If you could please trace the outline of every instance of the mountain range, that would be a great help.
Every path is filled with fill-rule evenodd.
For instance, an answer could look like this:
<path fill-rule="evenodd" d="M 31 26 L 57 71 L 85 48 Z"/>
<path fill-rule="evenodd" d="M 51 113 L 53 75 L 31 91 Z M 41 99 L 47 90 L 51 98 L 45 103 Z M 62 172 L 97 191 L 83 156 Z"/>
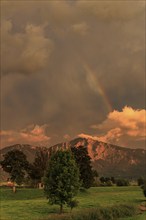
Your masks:
<path fill-rule="evenodd" d="M 93 168 L 96 169 L 100 176 L 106 176 L 110 177 L 113 176 L 118 178 L 122 177 L 127 178 L 137 178 L 141 176 L 146 177 L 146 150 L 142 149 L 134 149 L 122 147 L 110 144 L 95 140 L 91 138 L 84 138 L 80 137 L 72 140 L 68 142 L 65 142 L 57 144 L 48 148 L 48 152 L 51 150 L 56 151 L 59 149 L 66 149 L 70 148 L 74 146 L 79 147 L 77 146 L 82 146 L 86 147 L 91 158 Z M 2 160 L 4 154 L 11 150 L 16 149 L 23 151 L 25 155 L 26 155 L 29 162 L 33 162 L 34 158 L 35 158 L 35 154 L 38 148 L 37 146 L 17 144 L 12 146 L 6 147 L 0 150 L 0 159 Z M 6 175 L 1 169 L 1 178 L 3 181 Z"/>

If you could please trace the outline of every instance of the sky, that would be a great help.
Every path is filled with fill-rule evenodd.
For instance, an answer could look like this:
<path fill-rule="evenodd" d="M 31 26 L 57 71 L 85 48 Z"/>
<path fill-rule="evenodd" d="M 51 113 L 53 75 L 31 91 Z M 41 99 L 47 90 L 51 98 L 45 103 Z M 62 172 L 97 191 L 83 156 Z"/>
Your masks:
<path fill-rule="evenodd" d="M 131 148 L 145 148 L 145 138 L 146 134 L 145 129 L 146 122 L 145 87 L 145 76 L 146 72 L 145 65 L 145 52 L 146 48 L 145 41 L 146 23 L 145 25 L 146 11 L 146 2 L 143 0 L 101 0 L 71 0 L 49 1 L 41 0 L 30 1 L 18 0 L 2 0 L 1 3 L 1 118 L 0 145 L 3 147 L 18 143 L 23 144 L 41 145 L 50 146 L 60 142 L 68 141 L 76 137 L 91 137 L 96 140 L 114 144 Z"/>

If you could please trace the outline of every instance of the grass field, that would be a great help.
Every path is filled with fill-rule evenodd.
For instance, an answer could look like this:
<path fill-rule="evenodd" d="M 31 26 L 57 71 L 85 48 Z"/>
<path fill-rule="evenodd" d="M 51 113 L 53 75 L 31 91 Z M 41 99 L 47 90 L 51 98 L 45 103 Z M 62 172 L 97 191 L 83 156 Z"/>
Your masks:
<path fill-rule="evenodd" d="M 18 189 L 15 194 L 10 190 L 12 189 L 7 189 L 1 188 L 1 216 L 0 220 L 46 220 L 48 216 L 53 215 L 58 212 L 59 208 L 57 205 L 52 205 L 54 206 L 49 205 L 44 195 L 43 190 L 35 189 Z M 80 192 L 76 198 L 79 202 L 79 206 L 73 210 L 74 213 L 83 211 L 83 210 L 96 207 L 110 206 L 120 204 L 125 204 L 123 203 L 130 204 L 139 205 L 144 202 L 145 198 L 140 187 L 132 186 L 128 187 L 99 187 L 91 188 L 84 192 Z M 146 220 L 146 216 L 145 213 L 131 218 L 126 218 L 126 220 Z M 70 212 L 69 208 L 65 206 L 64 212 Z"/>

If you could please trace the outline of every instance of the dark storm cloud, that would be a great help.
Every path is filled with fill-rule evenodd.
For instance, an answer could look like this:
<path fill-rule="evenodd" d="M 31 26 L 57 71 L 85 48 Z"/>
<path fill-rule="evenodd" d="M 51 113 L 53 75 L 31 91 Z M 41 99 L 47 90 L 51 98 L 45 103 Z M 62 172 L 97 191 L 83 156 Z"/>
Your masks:
<path fill-rule="evenodd" d="M 53 45 L 50 39 L 44 36 L 43 27 L 35 26 L 30 24 L 25 27 L 24 33 L 18 32 L 13 33 L 12 30 L 13 26 L 11 21 L 7 21 L 2 21 L 2 42 L 3 42 L 1 50 L 3 55 L 2 58 L 2 74 L 15 73 L 22 73 L 24 74 L 35 73 L 42 70 L 46 65 L 48 61 Z"/>
<path fill-rule="evenodd" d="M 73 137 L 80 133 L 89 133 L 93 132 L 91 125 L 104 121 L 108 112 L 115 109 L 120 110 L 126 105 L 130 106 L 136 109 L 144 109 L 144 94 L 145 36 L 144 3 L 141 1 L 133 2 L 132 7 L 130 1 L 108 1 L 104 2 L 94 1 L 76 1 L 74 4 L 66 1 L 34 1 L 28 2 L 11 0 L 3 2 L 2 19 L 2 99 L 2 130 L 20 130 L 20 134 L 22 134 L 21 130 L 32 124 L 41 125 L 47 124 L 50 125 L 43 130 L 45 139 L 48 137 L 49 144 L 61 141 L 63 137 Z M 4 146 L 8 143 L 5 138 Z M 21 135 L 15 135 L 20 139 Z M 31 133 L 32 129 L 29 133 L 28 138 Z"/>

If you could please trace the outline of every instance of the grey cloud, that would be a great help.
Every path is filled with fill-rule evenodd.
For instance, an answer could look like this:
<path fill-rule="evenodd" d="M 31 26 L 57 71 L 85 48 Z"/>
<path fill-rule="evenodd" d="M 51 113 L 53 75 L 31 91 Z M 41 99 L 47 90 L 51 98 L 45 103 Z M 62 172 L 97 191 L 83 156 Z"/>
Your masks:
<path fill-rule="evenodd" d="M 71 138 L 80 133 L 84 133 L 95 134 L 90 125 L 104 121 L 109 110 L 105 102 L 105 97 L 111 104 L 113 109 L 121 110 L 126 105 L 131 106 L 136 109 L 144 109 L 144 75 L 145 53 L 144 48 L 145 38 L 143 2 L 134 2 L 133 5 L 124 2 L 119 3 L 111 2 L 104 3 L 92 1 L 77 1 L 73 4 L 66 1 L 62 1 L 55 3 L 51 1 L 46 1 L 42 5 L 41 1 L 22 2 L 14 1 L 3 2 L 7 8 L 3 11 L 2 20 L 5 24 L 3 32 L 6 36 L 3 58 L 8 57 L 3 62 L 3 66 L 5 73 L 14 73 L 2 75 L 2 130 L 13 130 L 25 128 L 30 124 L 39 124 L 37 125 L 50 124 L 46 131 L 48 136 L 51 137 L 50 144 L 62 141 L 63 135 L 68 134 Z M 92 71 L 93 79 L 97 80 L 99 84 L 93 85 L 101 88 L 104 94 L 100 93 L 100 88 L 93 88 L 83 64 L 88 65 Z"/>
<path fill-rule="evenodd" d="M 83 35 L 87 34 L 89 26 L 88 28 L 88 26 L 84 21 L 83 23 L 79 23 L 72 25 L 72 29 L 73 31 L 82 35 Z"/>
<path fill-rule="evenodd" d="M 13 27 L 11 21 L 3 21 L 2 24 L 2 73 L 23 73 L 27 74 L 31 73 L 35 73 L 42 70 L 46 65 L 49 59 L 49 57 L 53 47 L 53 43 L 52 42 L 49 38 L 45 38 L 43 30 L 43 27 L 36 26 L 32 25 L 27 25 L 25 28 L 24 33 L 19 32 L 15 33 L 12 33 L 12 29 Z"/>
<path fill-rule="evenodd" d="M 89 20 L 92 17 L 103 20 L 123 19 L 125 20 L 130 19 L 144 12 L 144 2 L 139 0 L 134 1 L 131 6 L 131 1 L 102 1 L 104 2 L 98 1 L 88 1 L 78 0 L 74 2 L 74 4 L 70 1 L 44 1 L 43 4 L 41 0 L 28 2 L 12 0 L 10 1 L 6 1 L 2 2 L 2 6 L 6 9 L 2 11 L 2 17 L 12 18 L 15 20 L 18 16 L 24 23 L 28 19 L 38 23 L 46 21 L 48 22 L 52 22 L 57 25 L 66 25 L 70 23 L 77 22 L 77 20 L 81 22 L 80 18 Z M 20 21 L 16 22 L 19 23 Z"/>
<path fill-rule="evenodd" d="M 89 16 L 94 16 L 98 18 L 99 19 L 106 20 L 110 21 L 111 20 L 117 19 L 115 20 L 127 20 L 132 18 L 138 15 L 143 12 L 144 12 L 144 2 L 142 1 L 137 1 L 133 2 L 129 1 L 102 1 L 104 2 L 98 1 L 86 1 L 78 0 L 77 3 L 78 8 L 80 8 L 83 12 Z"/>

